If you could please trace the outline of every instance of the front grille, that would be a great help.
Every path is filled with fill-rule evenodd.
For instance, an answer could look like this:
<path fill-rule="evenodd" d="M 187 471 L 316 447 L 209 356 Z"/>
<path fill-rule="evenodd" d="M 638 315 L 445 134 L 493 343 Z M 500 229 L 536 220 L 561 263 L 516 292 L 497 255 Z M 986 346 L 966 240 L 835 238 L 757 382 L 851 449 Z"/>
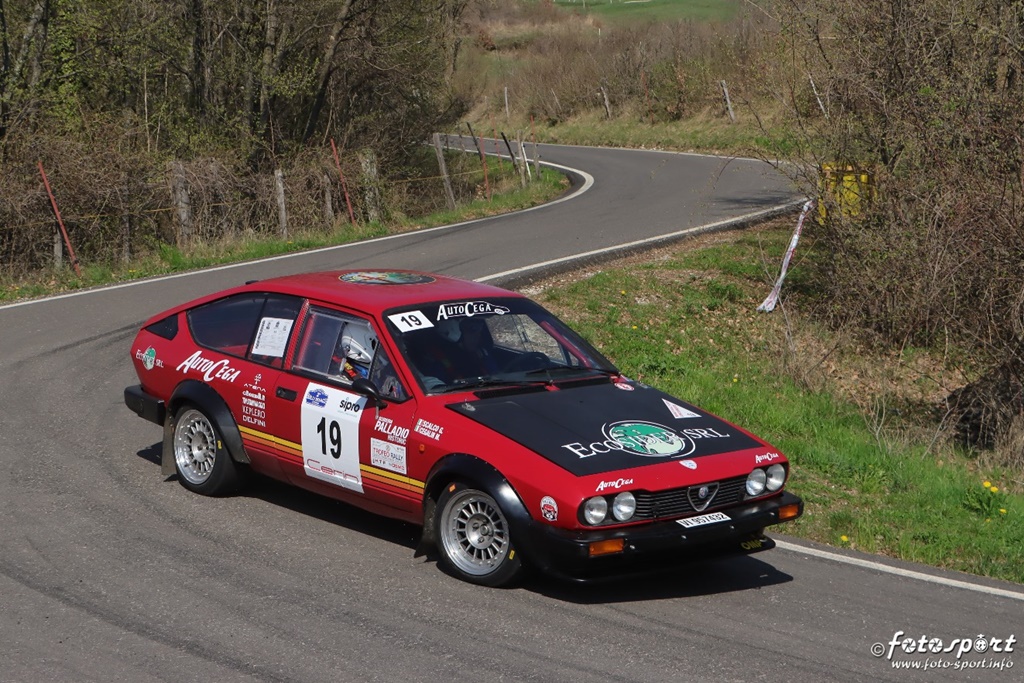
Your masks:
<path fill-rule="evenodd" d="M 691 489 L 696 489 L 703 485 L 710 485 L 717 482 L 707 482 L 692 486 L 652 493 L 641 491 L 634 493 L 636 500 L 636 511 L 634 519 L 661 519 L 683 517 L 697 512 L 690 500 L 688 493 Z M 702 512 L 715 510 L 742 502 L 744 498 L 746 475 L 718 482 L 718 489 L 708 505 Z"/>

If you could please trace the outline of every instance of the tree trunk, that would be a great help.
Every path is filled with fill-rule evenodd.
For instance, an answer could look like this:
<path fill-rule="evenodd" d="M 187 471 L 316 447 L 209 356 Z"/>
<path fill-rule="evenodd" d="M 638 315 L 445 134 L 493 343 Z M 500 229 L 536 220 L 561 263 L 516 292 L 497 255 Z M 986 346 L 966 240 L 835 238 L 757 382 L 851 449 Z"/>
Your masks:
<path fill-rule="evenodd" d="M 324 49 L 317 77 L 317 90 L 307 120 L 303 136 L 303 143 L 307 142 L 314 132 L 326 99 L 329 84 L 335 68 L 334 61 L 338 46 L 341 40 L 342 34 L 348 23 L 353 0 L 346 0 L 339 13 L 330 33 Z"/>

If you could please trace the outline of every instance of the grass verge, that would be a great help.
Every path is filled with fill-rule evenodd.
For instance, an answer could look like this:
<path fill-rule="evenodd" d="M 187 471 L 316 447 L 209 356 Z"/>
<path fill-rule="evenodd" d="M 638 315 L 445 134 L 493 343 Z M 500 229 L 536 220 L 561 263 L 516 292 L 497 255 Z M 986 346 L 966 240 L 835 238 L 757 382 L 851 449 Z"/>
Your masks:
<path fill-rule="evenodd" d="M 833 545 L 1024 583 L 1024 497 L 1012 473 L 985 467 L 982 461 L 935 438 L 934 426 L 920 411 L 898 410 L 895 405 L 925 404 L 942 390 L 936 358 L 927 363 L 926 351 L 915 350 L 906 358 L 882 358 L 837 339 L 834 333 L 815 327 L 791 300 L 772 314 L 756 313 L 756 307 L 772 287 L 793 223 L 787 219 L 761 229 L 702 238 L 697 247 L 689 243 L 545 282 L 528 291 L 590 338 L 629 375 L 695 403 L 766 438 L 787 454 L 793 466 L 789 487 L 806 501 L 806 517 L 779 530 Z M 816 379 L 808 380 L 812 368 L 818 368 Z"/>

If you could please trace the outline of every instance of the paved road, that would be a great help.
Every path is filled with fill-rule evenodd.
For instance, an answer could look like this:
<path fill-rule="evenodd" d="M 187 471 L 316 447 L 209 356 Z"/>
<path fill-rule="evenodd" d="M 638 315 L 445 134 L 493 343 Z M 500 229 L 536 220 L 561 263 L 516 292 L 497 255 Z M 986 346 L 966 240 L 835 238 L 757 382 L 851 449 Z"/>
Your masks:
<path fill-rule="evenodd" d="M 573 199 L 517 215 L 351 246 L 0 309 L 0 681 L 393 681 L 397 680 L 656 681 L 1018 680 L 1024 656 L 987 653 L 986 659 L 1009 658 L 1015 669 L 898 671 L 869 652 L 873 642 L 888 643 L 898 630 L 916 638 L 1024 637 L 1022 588 L 848 553 L 841 558 L 795 544 L 749 558 L 698 564 L 655 581 L 580 588 L 538 579 L 513 590 L 488 590 L 455 581 L 413 555 L 416 529 L 269 482 L 260 482 L 246 495 L 217 500 L 195 496 L 159 475 L 159 431 L 123 407 L 121 389 L 134 380 L 127 350 L 140 321 L 173 303 L 244 280 L 312 269 L 344 267 L 415 267 L 478 278 L 771 209 L 795 199 L 785 181 L 758 162 L 670 154 L 544 146 L 544 159 L 587 171 Z M 948 584 L 952 579 L 978 585 L 972 589 Z M 893 660 L 924 659 L 896 651 Z M 932 658 L 956 662 L 954 652 Z"/>

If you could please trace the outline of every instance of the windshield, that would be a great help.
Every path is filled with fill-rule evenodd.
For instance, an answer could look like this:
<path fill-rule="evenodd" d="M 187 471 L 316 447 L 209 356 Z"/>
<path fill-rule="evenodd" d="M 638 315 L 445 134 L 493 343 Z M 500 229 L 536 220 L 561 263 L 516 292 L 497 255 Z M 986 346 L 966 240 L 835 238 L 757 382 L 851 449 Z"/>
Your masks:
<path fill-rule="evenodd" d="M 616 368 L 585 340 L 536 303 L 523 298 L 498 298 L 485 300 L 440 302 L 389 311 L 385 317 L 400 350 L 425 392 L 438 393 L 489 386 L 543 383 L 604 375 L 618 374 Z"/>

